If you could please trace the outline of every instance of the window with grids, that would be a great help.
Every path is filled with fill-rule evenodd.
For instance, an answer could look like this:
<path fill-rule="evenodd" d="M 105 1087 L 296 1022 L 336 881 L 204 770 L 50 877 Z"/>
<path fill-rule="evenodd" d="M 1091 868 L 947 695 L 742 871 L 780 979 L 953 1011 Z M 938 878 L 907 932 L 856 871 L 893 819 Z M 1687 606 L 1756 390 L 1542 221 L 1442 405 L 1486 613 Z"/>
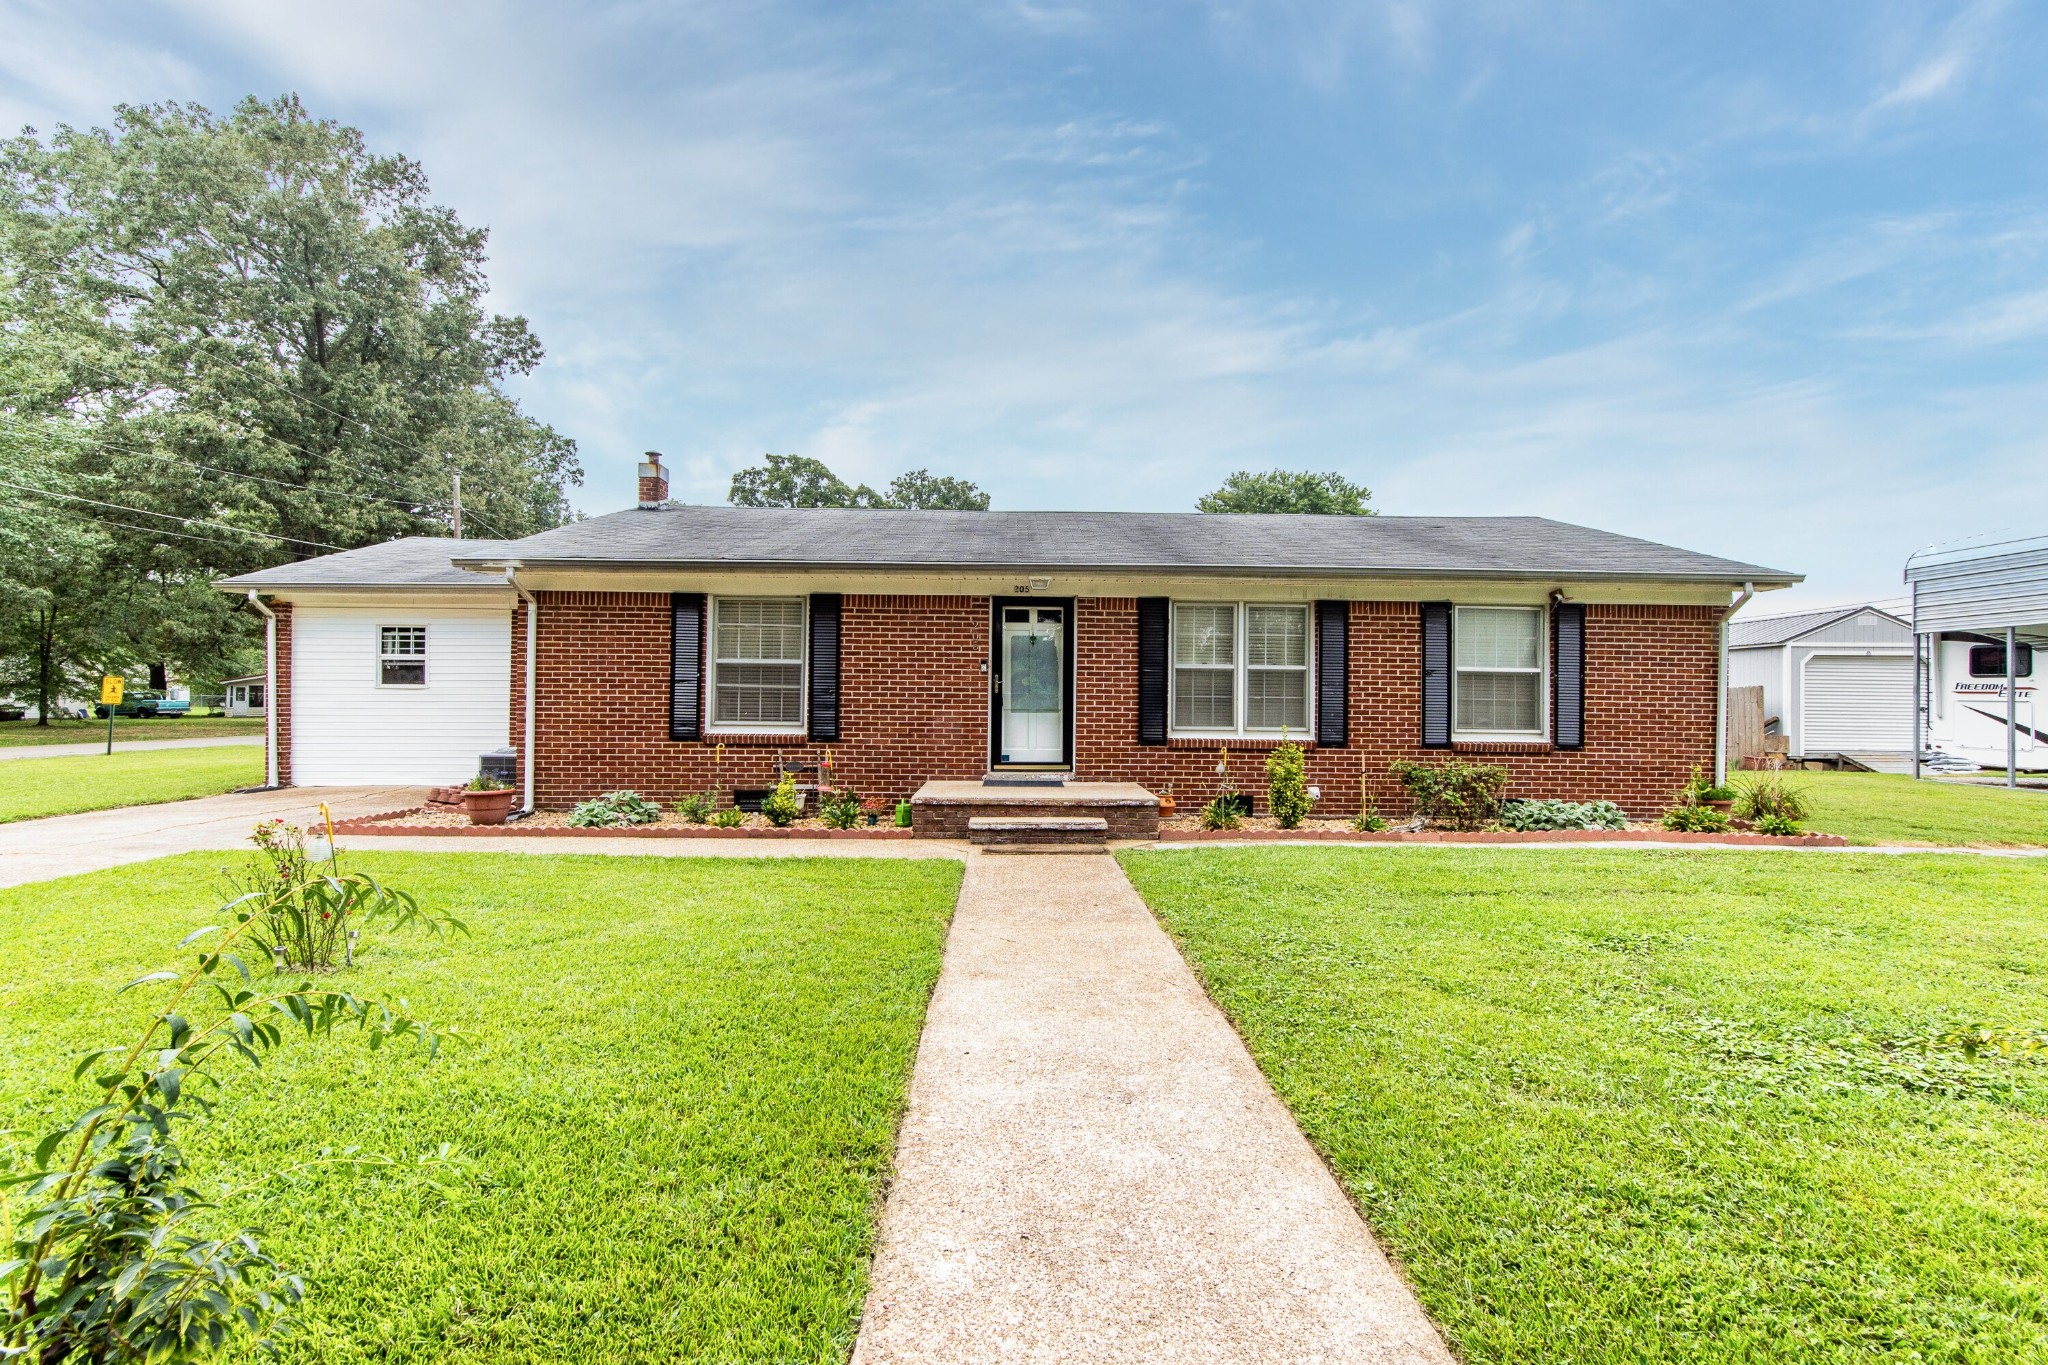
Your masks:
<path fill-rule="evenodd" d="M 735 728 L 801 729 L 802 722 L 805 604 L 802 598 L 786 599 L 719 598 L 713 601 L 713 635 L 712 724 Z"/>
<path fill-rule="evenodd" d="M 381 626 L 379 630 L 379 681 L 381 685 L 422 686 L 426 683 L 426 628 L 422 626 Z"/>
<path fill-rule="evenodd" d="M 1544 613 L 1540 608 L 1500 607 L 1461 607 L 1456 610 L 1453 633 L 1454 661 L 1454 731 L 1461 735 L 1539 737 L 1544 733 L 1544 682 L 1545 678 Z"/>
<path fill-rule="evenodd" d="M 1308 722 L 1309 662 L 1307 607 L 1294 605 L 1175 603 L 1173 619 L 1173 729 L 1184 732 L 1211 734 L 1306 732 Z"/>

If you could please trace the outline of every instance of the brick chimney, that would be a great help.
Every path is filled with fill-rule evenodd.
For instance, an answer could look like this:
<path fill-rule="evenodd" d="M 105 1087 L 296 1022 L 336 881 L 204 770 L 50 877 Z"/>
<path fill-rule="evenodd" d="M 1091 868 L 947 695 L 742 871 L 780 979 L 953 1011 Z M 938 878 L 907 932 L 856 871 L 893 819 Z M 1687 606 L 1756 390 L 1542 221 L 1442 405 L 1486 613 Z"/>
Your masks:
<path fill-rule="evenodd" d="M 638 505 L 642 508 L 658 508 L 668 500 L 668 484 L 667 473 L 661 463 L 661 453 L 657 451 L 647 451 L 638 471 Z"/>

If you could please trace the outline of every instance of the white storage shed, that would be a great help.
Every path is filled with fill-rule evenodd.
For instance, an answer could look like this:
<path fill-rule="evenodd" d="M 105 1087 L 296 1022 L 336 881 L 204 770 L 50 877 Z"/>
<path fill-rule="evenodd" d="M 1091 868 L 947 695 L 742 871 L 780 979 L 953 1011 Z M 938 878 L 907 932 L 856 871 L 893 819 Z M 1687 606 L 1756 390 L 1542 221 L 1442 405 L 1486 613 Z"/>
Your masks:
<path fill-rule="evenodd" d="M 1729 687 L 1762 686 L 1767 732 L 1786 736 L 1789 756 L 1796 759 L 1837 759 L 1848 755 L 1869 766 L 1906 771 L 1912 751 L 1912 631 L 1910 622 L 1874 606 L 1860 605 L 1772 617 L 1738 618 L 1729 624 Z"/>

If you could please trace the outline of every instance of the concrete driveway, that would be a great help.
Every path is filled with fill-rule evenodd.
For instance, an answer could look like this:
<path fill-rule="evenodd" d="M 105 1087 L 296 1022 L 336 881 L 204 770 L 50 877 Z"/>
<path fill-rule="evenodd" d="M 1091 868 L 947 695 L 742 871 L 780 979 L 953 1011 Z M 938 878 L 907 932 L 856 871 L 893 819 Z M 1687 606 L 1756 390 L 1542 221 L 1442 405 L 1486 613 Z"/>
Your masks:
<path fill-rule="evenodd" d="M 167 855 L 200 850 L 246 848 L 250 830 L 260 820 L 279 818 L 304 825 L 317 817 L 320 803 L 326 801 L 337 819 L 416 806 L 426 799 L 426 787 L 332 787 L 241 793 L 0 824 L 0 887 L 99 870 Z"/>

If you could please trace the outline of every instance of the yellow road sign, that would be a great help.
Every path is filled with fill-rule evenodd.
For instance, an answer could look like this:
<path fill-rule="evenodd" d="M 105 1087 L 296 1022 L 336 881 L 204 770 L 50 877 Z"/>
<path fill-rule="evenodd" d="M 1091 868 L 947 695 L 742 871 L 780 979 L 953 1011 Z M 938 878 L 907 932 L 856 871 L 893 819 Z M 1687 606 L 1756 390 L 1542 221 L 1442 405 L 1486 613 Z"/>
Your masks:
<path fill-rule="evenodd" d="M 119 705 L 123 698 L 125 679 L 115 675 L 105 675 L 102 679 L 100 701 L 104 705 Z"/>

